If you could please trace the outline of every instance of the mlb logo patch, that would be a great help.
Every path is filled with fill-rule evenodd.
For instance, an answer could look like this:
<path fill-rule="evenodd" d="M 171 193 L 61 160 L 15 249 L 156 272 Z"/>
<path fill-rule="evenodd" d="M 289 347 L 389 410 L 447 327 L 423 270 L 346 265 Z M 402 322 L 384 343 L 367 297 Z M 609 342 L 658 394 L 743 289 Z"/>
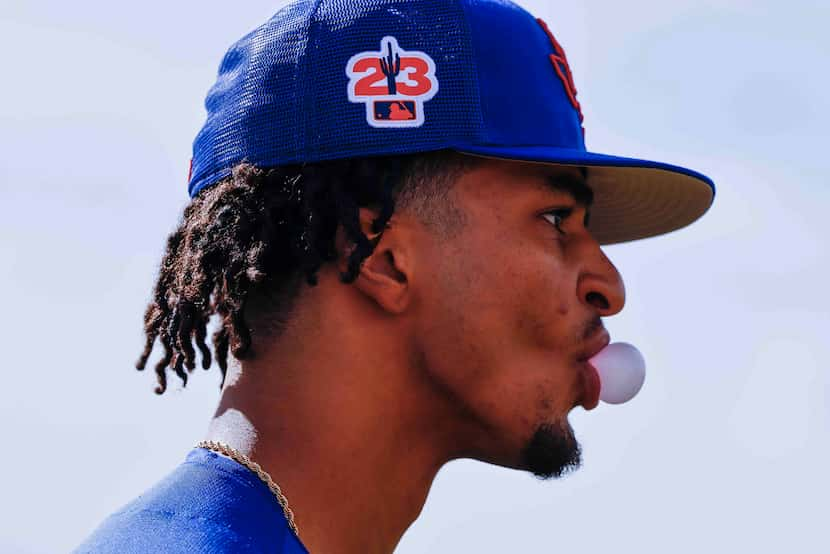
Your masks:
<path fill-rule="evenodd" d="M 378 122 L 383 121 L 408 121 L 417 119 L 417 107 L 415 101 L 374 101 L 374 121 Z"/>
<path fill-rule="evenodd" d="M 435 76 L 436 67 L 432 58 L 422 51 L 403 51 L 395 37 L 387 36 L 382 39 L 380 51 L 363 52 L 351 57 L 345 70 L 349 78 L 348 89 L 348 97 L 351 102 L 364 104 L 366 109 L 366 118 L 370 126 L 378 128 L 404 128 L 419 127 L 425 122 L 424 103 L 434 97 L 438 90 L 438 82 Z"/>

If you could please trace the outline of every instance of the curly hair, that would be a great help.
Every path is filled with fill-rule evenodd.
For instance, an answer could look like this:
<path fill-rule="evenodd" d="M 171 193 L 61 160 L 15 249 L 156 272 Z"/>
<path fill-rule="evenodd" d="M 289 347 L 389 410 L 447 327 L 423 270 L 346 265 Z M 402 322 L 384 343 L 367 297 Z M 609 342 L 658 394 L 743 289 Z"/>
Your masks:
<path fill-rule="evenodd" d="M 433 153 L 346 160 L 263 169 L 244 163 L 234 166 L 231 176 L 199 192 L 184 211 L 177 229 L 169 236 L 150 303 L 144 315 L 145 346 L 135 367 L 143 371 L 157 339 L 164 351 L 154 368 L 158 384 L 154 392 L 162 395 L 167 388 L 167 369 L 172 369 L 186 387 L 188 375 L 196 366 L 196 346 L 201 354 L 201 367 L 209 370 L 214 356 L 222 373 L 220 388 L 224 385 L 229 351 L 239 360 L 252 356 L 252 333 L 245 315 L 246 303 L 254 292 L 265 291 L 269 299 L 269 318 L 277 332 L 288 323 L 295 298 L 303 282 L 315 287 L 319 268 L 337 258 L 335 234 L 342 227 L 351 246 L 346 270 L 340 276 L 342 283 L 351 283 L 357 278 L 362 262 L 372 253 L 395 209 L 409 209 L 428 227 L 450 233 L 463 224 L 463 217 L 446 197 L 455 178 L 479 162 L 474 158 L 446 150 Z M 370 207 L 378 214 L 371 227 L 377 237 L 371 241 L 360 228 L 359 208 Z M 206 342 L 209 321 L 214 314 L 219 314 L 219 328 L 212 334 L 213 356 Z"/>

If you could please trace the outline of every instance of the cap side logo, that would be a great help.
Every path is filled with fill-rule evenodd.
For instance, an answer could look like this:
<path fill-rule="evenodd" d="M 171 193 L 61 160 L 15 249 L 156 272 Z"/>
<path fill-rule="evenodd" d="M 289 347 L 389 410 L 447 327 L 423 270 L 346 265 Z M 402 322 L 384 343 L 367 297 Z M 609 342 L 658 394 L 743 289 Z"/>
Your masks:
<path fill-rule="evenodd" d="M 541 18 L 536 20 L 541 26 L 547 35 L 554 49 L 554 54 L 550 54 L 550 59 L 557 74 L 565 89 L 565 91 L 571 104 L 577 112 L 581 124 L 584 119 L 579 101 L 576 99 L 577 93 L 572 74 L 564 50 L 555 38 L 548 26 Z M 582 130 L 584 136 L 584 126 Z"/>
<path fill-rule="evenodd" d="M 438 81 L 435 76 L 436 68 L 434 61 L 426 53 L 418 51 L 406 51 L 399 47 L 396 37 L 386 36 L 381 41 L 381 49 L 377 52 L 362 52 L 351 57 L 347 64 L 346 73 L 349 78 L 348 89 L 348 97 L 351 102 L 365 104 L 367 121 L 370 126 L 378 128 L 404 128 L 419 127 L 425 122 L 424 103 L 434 97 L 438 90 Z"/>

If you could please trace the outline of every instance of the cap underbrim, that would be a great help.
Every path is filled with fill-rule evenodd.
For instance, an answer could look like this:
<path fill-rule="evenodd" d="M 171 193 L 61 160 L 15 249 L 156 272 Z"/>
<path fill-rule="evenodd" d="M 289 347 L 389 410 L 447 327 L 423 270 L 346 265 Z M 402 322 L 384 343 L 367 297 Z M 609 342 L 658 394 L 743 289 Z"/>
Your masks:
<path fill-rule="evenodd" d="M 538 146 L 507 147 L 503 146 L 465 146 L 456 150 L 462 153 L 507 160 L 585 167 L 587 171 L 587 182 L 594 194 L 589 229 L 598 242 L 605 245 L 641 239 L 667 233 L 687 226 L 702 216 L 712 204 L 715 193 L 715 185 L 711 179 L 695 171 L 664 163 L 554 147 Z"/>

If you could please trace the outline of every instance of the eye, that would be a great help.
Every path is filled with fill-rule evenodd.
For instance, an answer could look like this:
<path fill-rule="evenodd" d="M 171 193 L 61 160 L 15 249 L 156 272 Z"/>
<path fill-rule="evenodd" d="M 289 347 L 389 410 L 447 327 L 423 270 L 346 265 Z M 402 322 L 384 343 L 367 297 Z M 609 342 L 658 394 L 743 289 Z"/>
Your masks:
<path fill-rule="evenodd" d="M 565 231 L 561 227 L 565 219 L 572 214 L 572 209 L 568 208 L 560 208 L 544 213 L 543 217 L 557 229 L 561 234 L 566 235 Z"/>

